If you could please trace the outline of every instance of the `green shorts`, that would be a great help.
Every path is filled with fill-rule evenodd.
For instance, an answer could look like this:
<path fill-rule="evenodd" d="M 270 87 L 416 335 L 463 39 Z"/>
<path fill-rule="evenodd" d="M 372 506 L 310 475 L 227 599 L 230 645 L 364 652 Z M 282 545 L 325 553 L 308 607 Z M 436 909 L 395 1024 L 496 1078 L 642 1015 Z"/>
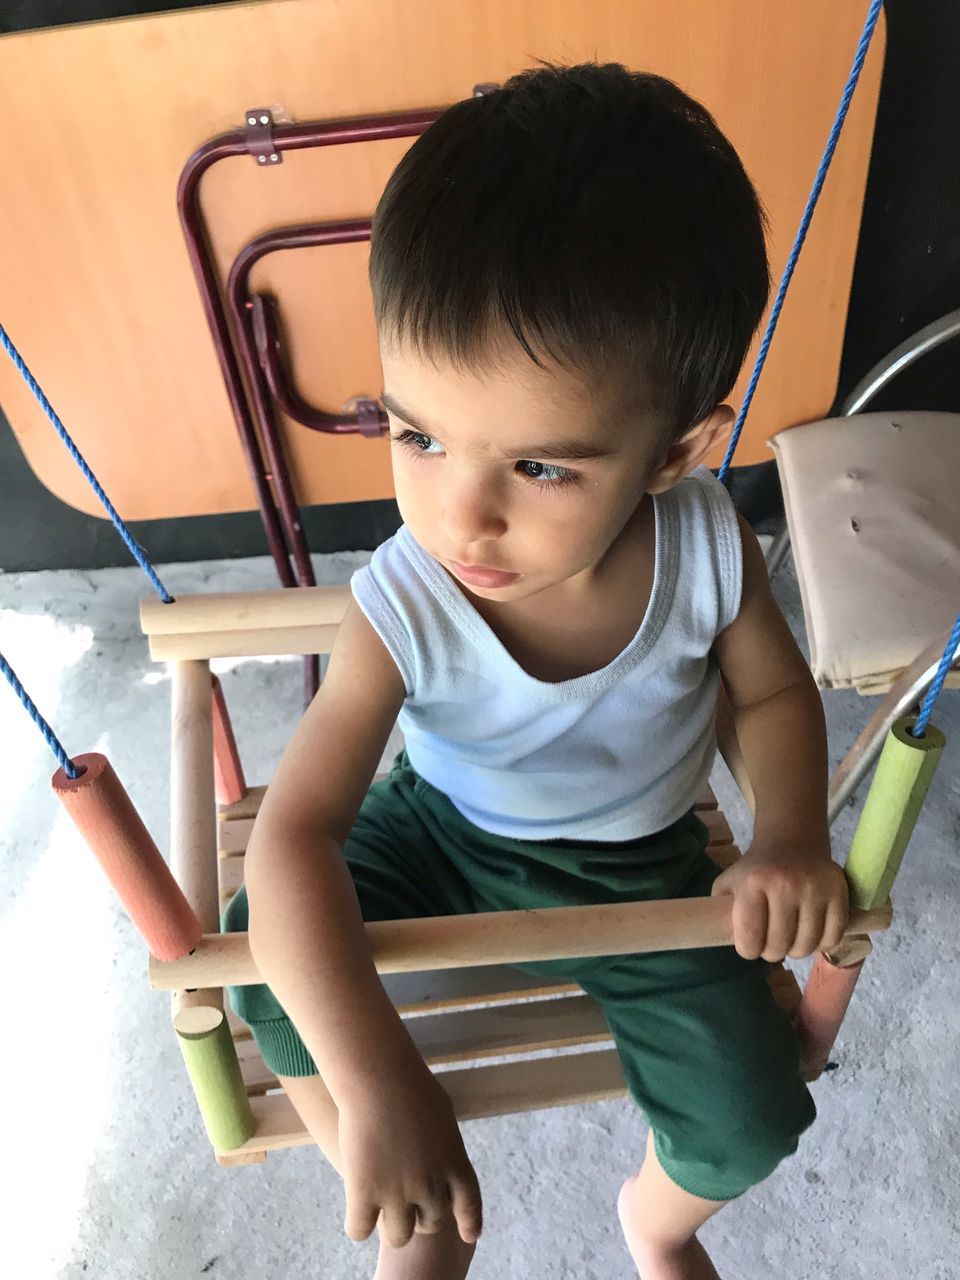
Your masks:
<path fill-rule="evenodd" d="M 659 1160 L 671 1179 L 691 1193 L 714 1201 L 734 1198 L 770 1174 L 782 1158 L 796 1151 L 799 1136 L 815 1119 L 814 1103 L 800 1075 L 798 1045 L 787 1017 L 774 1000 L 767 982 L 767 964 L 742 960 L 731 947 L 558 961 L 523 966 L 527 970 L 575 982 L 600 1004 L 619 1053 L 629 1088 L 652 1128 Z M 444 795 L 418 776 L 401 752 L 388 778 L 371 786 L 344 850 L 365 920 L 375 920 L 707 895 L 719 870 L 706 853 L 707 829 L 692 812 L 659 834 L 629 842 L 600 844 L 563 840 L 531 842 L 490 835 L 467 821 Z M 230 988 L 233 1009 L 250 1025 L 268 1067 L 281 1076 L 315 1075 L 312 1057 L 267 985 Z M 247 897 L 241 889 L 224 911 L 224 931 L 247 929 Z"/>

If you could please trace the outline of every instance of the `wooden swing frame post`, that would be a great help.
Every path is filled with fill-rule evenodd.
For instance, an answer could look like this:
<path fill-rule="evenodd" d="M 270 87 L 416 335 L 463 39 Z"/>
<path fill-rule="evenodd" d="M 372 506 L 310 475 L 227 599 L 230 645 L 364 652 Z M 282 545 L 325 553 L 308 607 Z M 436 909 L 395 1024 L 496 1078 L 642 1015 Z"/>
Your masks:
<path fill-rule="evenodd" d="M 220 679 L 215 674 L 212 678 L 214 767 L 215 773 L 215 791 L 218 804 L 227 805 L 239 803 L 247 793 L 245 777 L 224 693 Z"/>
<path fill-rule="evenodd" d="M 192 660 L 172 663 L 171 808 L 171 862 L 175 877 L 207 934 L 219 931 L 219 890 L 217 874 L 217 837 L 214 769 L 213 687 L 207 660 Z M 254 1133 L 255 1125 L 224 1007 L 223 990 L 218 986 L 207 986 L 192 978 L 173 988 L 172 1021 L 210 1140 L 216 1149 L 227 1150 L 243 1145 Z"/>
<path fill-rule="evenodd" d="M 941 731 L 929 724 L 923 738 L 912 737 L 913 718 L 897 720 L 887 737 L 858 823 L 845 866 L 850 892 L 851 914 L 887 902 L 922 805 L 946 741 Z M 869 938 L 852 929 L 836 952 L 817 955 L 805 988 L 795 1025 L 802 1044 L 806 1078 L 815 1079 L 824 1070 L 864 964 L 873 947 Z"/>

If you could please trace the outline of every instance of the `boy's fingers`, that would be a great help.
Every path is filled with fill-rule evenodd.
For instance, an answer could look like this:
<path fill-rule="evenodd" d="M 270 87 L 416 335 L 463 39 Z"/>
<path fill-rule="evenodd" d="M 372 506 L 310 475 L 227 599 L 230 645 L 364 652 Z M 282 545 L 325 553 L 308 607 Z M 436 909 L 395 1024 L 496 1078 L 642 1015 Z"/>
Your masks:
<path fill-rule="evenodd" d="M 392 1248 L 402 1248 L 410 1239 L 414 1232 L 417 1213 L 415 1204 L 398 1202 L 384 1207 L 380 1224 L 381 1238 Z"/>
<path fill-rule="evenodd" d="M 380 1207 L 368 1200 L 354 1197 L 348 1197 L 344 1226 L 344 1230 L 348 1237 L 356 1241 L 361 1241 L 368 1238 L 376 1226 L 380 1211 Z"/>
<path fill-rule="evenodd" d="M 794 941 L 788 953 L 791 958 L 804 958 L 819 949 L 825 928 L 826 912 L 825 905 L 810 905 L 802 907 Z"/>
<path fill-rule="evenodd" d="M 415 1231 L 420 1234 L 437 1234 L 445 1227 L 451 1215 L 451 1207 L 449 1201 L 446 1197 L 442 1200 L 438 1199 L 425 1200 L 416 1205 L 416 1218 Z"/>
<path fill-rule="evenodd" d="M 819 949 L 830 952 L 837 949 L 843 940 L 844 932 L 848 918 L 848 908 L 846 902 L 833 902 L 828 906 L 822 938 L 819 945 Z"/>
<path fill-rule="evenodd" d="M 461 1238 L 465 1243 L 472 1244 L 478 1240 L 482 1230 L 482 1199 L 478 1182 L 471 1167 L 468 1172 L 448 1180 L 453 1212 Z"/>
<path fill-rule="evenodd" d="M 745 959 L 752 960 L 759 958 L 766 945 L 768 922 L 768 903 L 765 895 L 758 891 L 745 890 L 734 896 L 732 918 L 735 948 L 739 955 Z"/>
<path fill-rule="evenodd" d="M 769 962 L 777 963 L 783 960 L 791 950 L 798 932 L 799 910 L 795 907 L 790 907 L 781 903 L 773 906 L 769 913 L 766 944 L 762 952 L 763 958 Z"/>

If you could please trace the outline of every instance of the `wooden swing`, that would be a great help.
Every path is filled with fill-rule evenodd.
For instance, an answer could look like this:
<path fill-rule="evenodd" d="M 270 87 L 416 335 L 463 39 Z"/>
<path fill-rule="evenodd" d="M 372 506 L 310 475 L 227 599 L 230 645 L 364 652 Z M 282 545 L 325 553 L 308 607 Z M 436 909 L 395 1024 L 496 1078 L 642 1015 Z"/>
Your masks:
<path fill-rule="evenodd" d="M 150 985 L 173 992 L 173 1020 L 218 1162 L 231 1165 L 262 1160 L 268 1151 L 314 1141 L 258 1053 L 248 1028 L 225 1007 L 222 987 L 261 981 L 244 934 L 219 934 L 220 911 L 243 881 L 244 852 L 265 788 L 246 788 L 221 690 L 209 675 L 211 658 L 328 652 L 349 599 L 347 587 L 188 597 L 169 606 L 145 600 L 140 617 L 154 658 L 171 663 L 173 695 L 171 867 L 204 932 L 188 956 L 150 962 Z M 389 993 L 430 1066 L 470 1063 L 443 1071 L 442 1080 L 461 1119 L 613 1098 L 627 1092 L 619 1062 L 598 1006 L 571 983 L 547 983 L 508 966 L 526 960 L 723 945 L 732 943 L 729 899 L 698 899 L 375 923 L 367 926 L 368 941 Z M 818 1029 L 807 1037 L 806 1078 L 818 1076 L 836 1032 L 823 1029 L 840 1020 L 869 944 L 867 932 L 888 927 L 892 911 L 885 900 L 851 914 L 846 947 L 832 966 L 844 994 L 839 1008 L 833 988 L 804 1014 Z M 739 856 L 729 826 L 709 793 L 697 808 L 710 833 L 709 853 L 724 868 Z M 793 973 L 779 964 L 771 970 L 771 990 L 792 1019 L 801 1014 L 802 996 Z M 886 868 L 894 849 L 871 850 L 872 860 Z M 530 1055 L 574 1046 L 578 1052 L 545 1058 Z M 511 1056 L 512 1062 L 483 1065 L 492 1056 Z M 729 740 L 728 758 L 737 769 L 735 740 Z"/>

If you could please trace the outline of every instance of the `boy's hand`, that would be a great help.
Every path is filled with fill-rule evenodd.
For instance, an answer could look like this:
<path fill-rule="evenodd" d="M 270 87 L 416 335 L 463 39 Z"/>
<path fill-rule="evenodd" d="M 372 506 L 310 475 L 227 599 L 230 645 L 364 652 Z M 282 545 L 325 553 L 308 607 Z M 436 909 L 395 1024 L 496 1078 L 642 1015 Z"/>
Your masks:
<path fill-rule="evenodd" d="M 381 1235 L 389 1245 L 400 1249 L 415 1233 L 433 1234 L 443 1229 L 452 1218 L 464 1243 L 475 1243 L 482 1229 L 482 1204 L 478 1181 L 466 1153 L 450 1099 L 427 1067 L 420 1061 L 395 1073 L 386 1065 L 378 1090 L 340 1108 L 339 1143 L 346 1194 L 345 1233 L 355 1240 L 367 1239 L 381 1217 Z"/>
<path fill-rule="evenodd" d="M 748 853 L 715 880 L 711 896 L 732 895 L 734 946 L 743 958 L 780 962 L 786 957 L 801 958 L 819 950 L 830 951 L 839 946 L 849 914 L 848 887 L 844 872 L 831 858 L 828 850 L 782 841 L 755 841 Z"/>

